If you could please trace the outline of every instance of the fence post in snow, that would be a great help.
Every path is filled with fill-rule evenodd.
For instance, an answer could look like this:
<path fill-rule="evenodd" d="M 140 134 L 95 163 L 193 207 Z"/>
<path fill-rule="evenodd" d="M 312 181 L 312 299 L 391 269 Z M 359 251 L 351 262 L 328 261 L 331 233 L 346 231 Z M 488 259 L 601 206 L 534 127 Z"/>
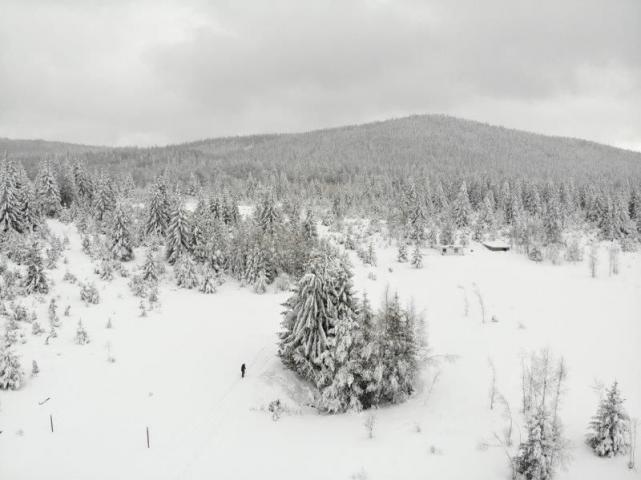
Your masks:
<path fill-rule="evenodd" d="M 147 425 L 146 430 L 146 434 L 147 448 L 150 448 L 150 441 L 149 432 L 149 428 Z"/>
<path fill-rule="evenodd" d="M 50 428 L 52 433 L 54 432 L 54 428 L 53 423 L 52 414 L 49 415 L 50 419 Z"/>

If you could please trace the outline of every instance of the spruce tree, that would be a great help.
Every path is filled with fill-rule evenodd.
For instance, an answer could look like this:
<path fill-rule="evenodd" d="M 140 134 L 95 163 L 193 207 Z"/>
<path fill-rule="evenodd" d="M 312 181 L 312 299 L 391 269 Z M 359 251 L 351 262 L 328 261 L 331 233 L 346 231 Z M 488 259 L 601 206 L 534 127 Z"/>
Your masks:
<path fill-rule="evenodd" d="M 21 388 L 23 381 L 24 374 L 17 355 L 13 352 L 11 348 L 3 347 L 0 350 L 0 390 L 17 390 Z"/>
<path fill-rule="evenodd" d="M 145 261 L 143 267 L 142 278 L 146 281 L 157 282 L 159 278 L 159 267 L 155 258 L 155 256 L 152 250 L 148 249 L 146 254 Z"/>
<path fill-rule="evenodd" d="M 149 210 L 145 230 L 145 235 L 150 236 L 155 235 L 160 237 L 164 237 L 169 226 L 170 214 L 170 205 L 166 186 L 162 179 L 158 179 L 151 192 L 149 203 Z"/>
<path fill-rule="evenodd" d="M 606 396 L 602 399 L 597 412 L 590 423 L 591 432 L 588 437 L 588 443 L 597 455 L 610 457 L 621 454 L 627 453 L 629 446 L 629 441 L 630 419 L 623 407 L 623 400 L 618 389 L 618 383 L 615 381 L 610 389 L 606 390 Z"/>
<path fill-rule="evenodd" d="M 383 368 L 380 389 L 381 400 L 396 403 L 403 401 L 413 392 L 418 370 L 418 347 L 415 334 L 414 318 L 401 309 L 398 293 L 390 296 L 388 292 L 380 316 L 380 323 L 382 328 L 380 360 Z"/>
<path fill-rule="evenodd" d="M 309 207 L 306 212 L 306 215 L 302 225 L 302 229 L 304 238 L 309 242 L 314 242 L 318 239 L 318 235 L 316 223 L 312 210 Z"/>
<path fill-rule="evenodd" d="M 334 343 L 334 331 L 336 316 L 331 298 L 331 278 L 329 270 L 334 259 L 332 253 L 325 249 L 314 253 L 305 273 L 298 283 L 293 293 L 284 305 L 287 309 L 284 313 L 283 330 L 280 334 L 279 354 L 283 363 L 320 388 L 326 385 L 329 376 L 328 369 L 331 364 L 331 349 Z"/>
<path fill-rule="evenodd" d="M 199 284 L 197 272 L 195 263 L 189 254 L 187 254 L 180 257 L 176 263 L 174 268 L 177 286 L 189 289 L 196 288 Z"/>
<path fill-rule="evenodd" d="M 49 160 L 44 160 L 39 177 L 37 187 L 37 197 L 42 213 L 47 216 L 52 217 L 56 215 L 60 210 L 61 206 L 61 202 L 58 184 Z"/>
<path fill-rule="evenodd" d="M 453 220 L 456 226 L 459 228 L 467 227 L 470 223 L 471 207 L 465 182 L 463 182 L 455 199 L 452 209 Z"/>
<path fill-rule="evenodd" d="M 19 233 L 24 232 L 24 221 L 22 207 L 16 185 L 15 175 L 7 160 L 5 160 L 0 171 L 0 232 L 13 231 Z"/>
<path fill-rule="evenodd" d="M 36 293 L 46 294 L 49 290 L 46 274 L 44 269 L 43 262 L 40 252 L 40 248 L 37 242 L 33 241 L 29 249 L 29 252 L 27 258 L 27 275 L 24 282 L 24 287 L 27 294 Z"/>
<path fill-rule="evenodd" d="M 407 244 L 403 241 L 401 239 L 398 244 L 397 262 L 402 263 L 407 262 L 408 258 L 407 248 Z"/>
<path fill-rule="evenodd" d="M 418 243 L 416 243 L 413 251 L 412 254 L 411 264 L 414 268 L 419 269 L 423 268 L 423 256 L 421 252 L 420 247 Z"/>
<path fill-rule="evenodd" d="M 199 289 L 202 293 L 209 294 L 215 293 L 217 289 L 217 280 L 216 273 L 212 267 L 206 267 L 203 274 L 201 283 Z"/>
<path fill-rule="evenodd" d="M 123 204 L 119 203 L 114 212 L 111 228 L 109 231 L 110 240 L 110 251 L 114 258 L 121 261 L 130 261 L 133 257 L 133 248 L 130 230 L 130 217 Z"/>
<path fill-rule="evenodd" d="M 166 237 L 166 257 L 169 263 L 173 264 L 184 254 L 189 252 L 189 248 L 191 241 L 191 228 L 189 220 L 185 211 L 182 207 L 180 201 L 176 200 L 170 219 L 169 226 Z"/>
<path fill-rule="evenodd" d="M 102 172 L 98 179 L 94 200 L 94 214 L 97 220 L 101 221 L 116 208 L 116 199 L 111 180 Z"/>
<path fill-rule="evenodd" d="M 526 480 L 551 480 L 554 472 L 554 466 L 553 455 L 555 447 L 555 442 L 553 436 L 553 426 L 549 414 L 544 407 L 541 407 L 529 418 L 527 426 L 527 437 L 526 441 L 522 442 L 515 460 L 515 469 L 521 479 Z"/>

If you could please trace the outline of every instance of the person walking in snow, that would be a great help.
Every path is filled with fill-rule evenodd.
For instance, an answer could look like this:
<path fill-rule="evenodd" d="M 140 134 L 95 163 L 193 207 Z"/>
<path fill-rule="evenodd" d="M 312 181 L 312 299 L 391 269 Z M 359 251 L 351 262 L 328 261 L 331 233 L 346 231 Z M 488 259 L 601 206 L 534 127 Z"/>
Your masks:
<path fill-rule="evenodd" d="M 241 366 L 241 378 L 244 378 L 246 370 L 246 366 L 244 362 Z"/>

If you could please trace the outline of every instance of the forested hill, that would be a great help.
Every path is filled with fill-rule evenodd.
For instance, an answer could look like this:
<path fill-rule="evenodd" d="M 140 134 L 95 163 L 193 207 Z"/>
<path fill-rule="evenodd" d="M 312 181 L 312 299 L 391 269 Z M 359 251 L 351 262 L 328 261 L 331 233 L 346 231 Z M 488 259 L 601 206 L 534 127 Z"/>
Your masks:
<path fill-rule="evenodd" d="M 392 161 L 407 163 L 438 163 L 447 162 L 455 166 L 503 167 L 509 170 L 516 166 L 521 173 L 525 169 L 540 170 L 563 162 L 569 168 L 592 166 L 608 169 L 615 167 L 641 167 L 641 153 L 621 149 L 580 139 L 547 136 L 441 115 L 420 115 L 360 125 L 341 127 L 294 134 L 253 136 L 205 140 L 184 144 L 178 147 L 196 150 L 219 156 L 254 157 L 278 162 L 305 158 L 320 161 L 339 161 L 343 163 L 359 162 L 363 160 L 374 163 L 385 163 Z"/>
<path fill-rule="evenodd" d="M 216 172 L 238 178 L 251 174 L 258 179 L 267 171 L 285 172 L 290 177 L 342 182 L 344 177 L 365 173 L 397 176 L 484 175 L 507 177 L 529 177 L 534 180 L 558 179 L 559 176 L 576 180 L 595 178 L 614 181 L 641 178 L 641 153 L 624 150 L 584 140 L 540 135 L 441 115 L 421 115 L 366 124 L 291 134 L 260 135 L 218 138 L 162 147 L 144 148 L 114 148 L 94 147 L 53 142 L 0 139 L 0 151 L 7 150 L 10 156 L 24 160 L 30 174 L 35 166 L 30 161 L 49 154 L 85 159 L 89 163 L 112 172 L 130 171 L 138 184 L 145 184 L 166 167 L 175 170 L 179 178 L 194 173 L 206 184 Z"/>

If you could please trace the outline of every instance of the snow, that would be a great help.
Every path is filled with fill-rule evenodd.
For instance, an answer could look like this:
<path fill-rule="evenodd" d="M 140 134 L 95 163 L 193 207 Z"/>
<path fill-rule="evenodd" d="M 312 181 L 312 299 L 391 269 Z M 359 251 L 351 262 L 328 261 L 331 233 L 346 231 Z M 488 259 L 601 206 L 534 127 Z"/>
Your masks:
<path fill-rule="evenodd" d="M 310 396 L 306 386 L 282 366 L 275 353 L 285 292 L 259 295 L 228 280 L 213 296 L 163 283 L 159 291 L 160 307 L 142 318 L 125 280 L 117 275 L 112 282 L 104 282 L 95 275 L 74 228 L 52 221 L 52 230 L 69 234 L 68 264 L 50 272 L 63 326 L 47 347 L 42 336 L 32 337 L 30 325 L 22 325 L 28 343 L 16 347 L 27 375 L 35 358 L 41 371 L 18 391 L 0 391 L 0 479 L 193 479 L 209 478 L 350 479 L 362 474 L 369 479 L 491 479 L 510 478 L 505 453 L 498 447 L 480 448 L 481 443 L 495 444 L 493 432 L 500 433 L 504 425 L 499 407 L 489 410 L 490 357 L 496 368 L 498 390 L 509 400 L 516 424 L 520 424 L 520 356 L 544 347 L 565 357 L 569 374 L 561 415 L 572 446 L 573 460 L 557 478 L 583 480 L 639 478 L 639 473 L 627 470 L 625 458 L 598 459 L 584 443 L 589 420 L 596 412 L 599 400 L 592 388 L 597 380 L 609 385 L 616 377 L 632 418 L 641 414 L 641 254 L 623 253 L 619 276 L 607 275 L 607 251 L 603 247 L 598 278 L 591 278 L 586 263 L 557 265 L 537 264 L 513 252 L 497 255 L 476 244 L 466 256 L 443 256 L 432 250 L 423 249 L 423 269 L 396 262 L 396 246 L 377 245 L 378 267 L 365 266 L 353 255 L 356 291 L 366 290 L 375 309 L 387 285 L 426 313 L 431 350 L 450 359 L 425 374 L 424 388 L 405 404 L 375 410 L 374 438 L 369 439 L 364 423 L 368 414 L 320 415 L 306 404 Z M 101 304 L 85 306 L 80 300 L 79 287 L 62 281 L 65 269 L 99 286 Z M 27 307 L 37 309 L 40 324 L 46 327 L 49 296 L 41 303 L 29 296 Z M 266 406 L 279 397 L 289 412 L 274 422 Z M 73 343 L 79 318 L 92 341 L 84 347 Z M 482 324 L 477 290 L 485 303 L 486 323 Z M 130 269 L 144 261 L 144 250 L 137 250 Z M 247 363 L 247 378 L 240 379 L 240 364 Z M 71 317 L 61 316 L 67 304 L 71 305 Z M 50 433 L 49 414 L 53 415 L 54 433 Z M 146 444 L 146 426 L 150 432 L 150 449 Z M 109 363 L 107 345 L 116 362 Z M 114 328 L 104 328 L 110 317 Z"/>

